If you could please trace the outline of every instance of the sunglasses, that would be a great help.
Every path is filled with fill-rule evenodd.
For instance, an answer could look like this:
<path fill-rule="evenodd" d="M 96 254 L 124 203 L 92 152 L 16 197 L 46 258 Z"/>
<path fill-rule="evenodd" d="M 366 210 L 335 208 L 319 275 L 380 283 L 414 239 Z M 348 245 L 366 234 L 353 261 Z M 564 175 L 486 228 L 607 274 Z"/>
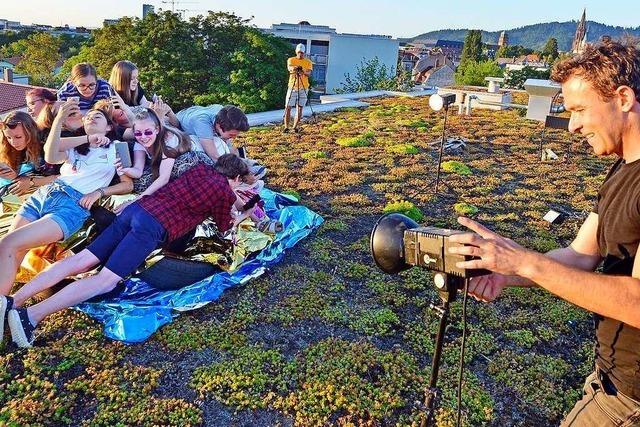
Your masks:
<path fill-rule="evenodd" d="M 148 129 L 143 132 L 141 131 L 134 131 L 133 133 L 136 138 L 143 136 L 152 136 L 154 133 L 154 131 Z"/>
<path fill-rule="evenodd" d="M 7 128 L 12 130 L 16 128 L 19 125 L 23 123 L 19 121 L 13 121 L 3 122 L 1 119 L 0 122 L 0 129 L 4 129 Z"/>

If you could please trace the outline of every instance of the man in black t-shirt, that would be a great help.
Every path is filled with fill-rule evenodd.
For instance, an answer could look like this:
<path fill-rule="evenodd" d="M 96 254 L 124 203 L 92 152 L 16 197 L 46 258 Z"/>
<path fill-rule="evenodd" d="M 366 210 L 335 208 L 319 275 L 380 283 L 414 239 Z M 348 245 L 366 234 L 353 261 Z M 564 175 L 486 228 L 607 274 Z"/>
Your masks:
<path fill-rule="evenodd" d="M 567 247 L 541 254 L 531 251 L 467 218 L 459 218 L 459 223 L 476 232 L 452 236 L 450 240 L 468 244 L 464 247 L 452 248 L 451 252 L 478 258 L 457 264 L 461 268 L 485 268 L 494 273 L 472 280 L 469 287 L 470 294 L 481 300 L 492 301 L 506 286 L 541 287 L 571 303 L 593 312 L 596 318 L 596 368 L 586 380 L 583 397 L 563 421 L 562 426 L 640 426 L 640 262 L 636 255 L 640 241 L 640 53 L 633 47 L 609 42 L 588 47 L 583 54 L 562 61 L 554 66 L 551 77 L 562 85 L 565 108 L 571 112 L 569 131 L 582 134 L 597 156 L 616 154 L 619 159 L 609 173 L 599 192 L 596 205 L 583 224 L 573 242 Z M 593 272 L 602 262 L 603 274 Z"/>

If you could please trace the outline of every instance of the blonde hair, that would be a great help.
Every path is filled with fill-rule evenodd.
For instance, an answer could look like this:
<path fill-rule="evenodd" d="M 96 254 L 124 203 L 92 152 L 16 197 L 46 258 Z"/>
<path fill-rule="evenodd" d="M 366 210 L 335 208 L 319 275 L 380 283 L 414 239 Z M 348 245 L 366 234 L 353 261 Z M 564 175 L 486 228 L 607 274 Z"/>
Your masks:
<path fill-rule="evenodd" d="M 171 126 L 165 125 L 156 113 L 152 109 L 146 108 L 137 114 L 132 125 L 135 130 L 135 121 L 152 120 L 158 129 L 158 133 L 152 149 L 151 160 L 151 167 L 153 178 L 158 179 L 160 163 L 164 157 L 172 158 L 176 158 L 180 155 L 191 150 L 191 140 L 187 134 Z M 173 134 L 178 138 L 179 144 L 175 149 L 167 146 L 165 141 L 169 138 L 169 134 Z"/>
<path fill-rule="evenodd" d="M 110 85 L 116 90 L 126 104 L 131 106 L 140 105 L 137 101 L 138 95 L 138 87 L 134 90 L 130 90 L 131 78 L 133 71 L 137 69 L 136 65 L 129 61 L 123 60 L 124 61 L 119 61 L 113 66 L 109 80 Z"/>

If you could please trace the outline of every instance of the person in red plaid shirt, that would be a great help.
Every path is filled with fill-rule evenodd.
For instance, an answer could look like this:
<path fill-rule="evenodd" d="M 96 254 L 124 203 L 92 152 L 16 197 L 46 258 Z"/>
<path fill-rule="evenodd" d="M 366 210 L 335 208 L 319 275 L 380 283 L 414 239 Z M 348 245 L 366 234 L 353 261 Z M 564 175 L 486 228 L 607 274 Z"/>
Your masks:
<path fill-rule="evenodd" d="M 180 237 L 209 217 L 214 219 L 220 231 L 224 232 L 232 227 L 231 209 L 236 199 L 235 191 L 249 171 L 245 161 L 232 154 L 227 154 L 218 158 L 215 166 L 200 164 L 187 171 L 179 178 L 169 183 L 151 195 L 145 196 L 139 201 L 128 206 L 96 240 L 78 254 L 55 263 L 24 286 L 10 298 L 11 310 L 8 315 L 12 338 L 19 347 L 31 347 L 33 331 L 38 323 L 48 315 L 112 290 L 118 282 L 133 273 L 153 250 Z M 74 282 L 47 299 L 27 308 L 20 308 L 28 298 L 52 286 L 67 277 L 88 271 L 99 264 L 104 266 L 98 273 Z"/>

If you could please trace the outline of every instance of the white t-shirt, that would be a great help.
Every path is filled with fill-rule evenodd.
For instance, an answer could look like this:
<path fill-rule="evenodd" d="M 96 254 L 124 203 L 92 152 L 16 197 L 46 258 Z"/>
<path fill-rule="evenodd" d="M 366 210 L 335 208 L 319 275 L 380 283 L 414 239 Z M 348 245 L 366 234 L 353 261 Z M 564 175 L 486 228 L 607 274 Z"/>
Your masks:
<path fill-rule="evenodd" d="M 225 154 L 230 154 L 232 146 L 231 142 L 228 142 L 224 140 L 219 137 L 215 136 L 213 139 L 215 144 L 216 150 L 217 150 L 219 155 L 221 156 Z"/>
<path fill-rule="evenodd" d="M 165 143 L 168 148 L 175 149 L 179 146 L 179 139 L 175 134 L 168 132 L 167 134 L 167 138 L 165 139 Z M 147 151 L 143 145 L 137 142 L 134 145 L 133 151 L 141 151 L 145 152 L 146 156 L 150 159 L 152 158 L 151 154 Z"/>
<path fill-rule="evenodd" d="M 189 137 L 191 141 L 191 150 L 189 151 L 198 152 L 204 152 L 204 150 L 200 142 L 200 140 L 198 136 L 194 135 L 189 135 Z"/>
<path fill-rule="evenodd" d="M 88 194 L 100 188 L 107 187 L 110 183 L 114 176 L 116 171 L 114 164 L 116 160 L 116 152 L 115 145 L 113 142 L 107 147 L 91 147 L 86 155 L 80 155 L 73 149 L 67 150 L 67 159 L 60 169 L 60 174 L 59 179 L 76 190 L 83 194 Z"/>
<path fill-rule="evenodd" d="M 218 151 L 219 156 L 231 153 L 232 144 L 230 139 L 228 142 L 214 135 L 212 138 L 214 142 L 216 150 Z M 201 144 L 199 136 L 194 135 L 189 135 L 192 145 L 191 151 L 196 151 L 203 152 L 205 151 Z"/>

